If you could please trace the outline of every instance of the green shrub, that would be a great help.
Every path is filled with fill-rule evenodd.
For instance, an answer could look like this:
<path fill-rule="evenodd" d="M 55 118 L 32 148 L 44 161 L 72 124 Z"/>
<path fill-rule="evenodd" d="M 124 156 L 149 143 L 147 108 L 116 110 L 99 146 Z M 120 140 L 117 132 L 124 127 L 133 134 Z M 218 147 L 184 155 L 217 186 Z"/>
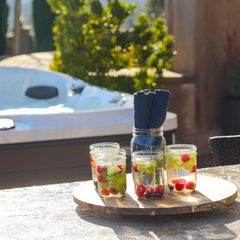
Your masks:
<path fill-rule="evenodd" d="M 138 17 L 138 23 L 134 25 L 133 31 L 121 31 L 121 27 L 128 16 L 132 14 L 136 4 L 132 4 L 121 2 L 117 0 L 109 0 L 105 7 L 97 0 L 90 0 L 89 2 L 84 0 L 47 0 L 54 12 L 58 14 L 55 20 L 54 33 L 54 38 L 57 51 L 54 54 L 54 58 L 53 63 L 49 66 L 53 70 L 63 72 L 81 79 L 87 82 L 111 89 L 132 93 L 145 88 L 152 89 L 156 81 L 162 73 L 163 68 L 169 68 L 174 54 L 172 50 L 173 37 L 167 34 L 163 18 L 157 18 L 152 24 L 146 15 L 142 14 Z M 117 71 L 124 68 L 129 70 L 135 68 L 139 69 L 134 76 L 120 75 L 115 76 L 110 74 L 112 70 Z"/>
<path fill-rule="evenodd" d="M 53 29 L 54 20 L 56 16 L 56 14 L 51 11 L 50 7 L 46 1 L 47 0 L 33 0 L 33 18 L 35 34 L 36 46 L 36 50 L 37 52 L 48 51 L 52 51 L 56 49 L 54 45 L 53 34 L 52 27 Z"/>

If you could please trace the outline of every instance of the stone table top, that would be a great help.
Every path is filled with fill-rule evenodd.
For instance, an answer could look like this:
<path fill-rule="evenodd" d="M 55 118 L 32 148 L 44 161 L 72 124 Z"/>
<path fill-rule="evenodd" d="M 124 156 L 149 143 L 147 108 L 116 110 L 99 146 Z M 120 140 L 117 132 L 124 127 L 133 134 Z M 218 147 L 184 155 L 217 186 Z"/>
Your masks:
<path fill-rule="evenodd" d="M 128 216 L 102 213 L 80 208 L 73 202 L 72 190 L 84 182 L 74 182 L 72 183 L 56 184 L 10 189 L 0 190 L 0 239 L 17 239 L 21 240 L 36 239 L 55 239 L 59 240 L 66 239 L 109 239 L 113 240 L 118 239 L 172 239 L 240 239 L 240 195 L 232 204 L 213 210 L 204 212 L 174 215 L 156 216 Z M 229 166 L 208 168 L 197 170 L 202 175 L 213 176 L 227 180 L 235 184 L 240 192 L 240 165 L 231 165 Z"/>

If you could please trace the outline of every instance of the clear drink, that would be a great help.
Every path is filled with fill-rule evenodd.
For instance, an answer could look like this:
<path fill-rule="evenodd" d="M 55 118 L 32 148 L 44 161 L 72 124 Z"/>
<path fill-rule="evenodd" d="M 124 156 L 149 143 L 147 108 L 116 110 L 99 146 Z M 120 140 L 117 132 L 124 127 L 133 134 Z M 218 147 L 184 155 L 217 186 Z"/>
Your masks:
<path fill-rule="evenodd" d="M 120 147 L 118 143 L 112 142 L 100 142 L 102 143 L 97 143 L 90 145 L 90 155 L 91 165 L 92 179 L 95 186 L 97 187 L 97 172 L 96 167 L 97 169 L 96 160 L 96 153 L 99 151 L 114 149 L 119 149 Z"/>
<path fill-rule="evenodd" d="M 197 177 L 196 173 L 197 169 L 197 160 L 196 156 L 197 154 L 196 150 L 196 146 L 188 144 L 176 144 L 172 145 L 168 145 L 166 148 L 166 162 L 167 182 L 168 186 L 171 191 L 176 192 L 192 192 L 196 187 L 197 181 Z"/>
<path fill-rule="evenodd" d="M 126 152 L 124 155 L 121 149 L 121 153 L 119 149 L 119 153 L 118 151 L 112 152 L 107 152 L 99 154 L 96 161 L 97 167 L 96 167 L 98 183 L 97 187 L 98 191 L 98 194 L 103 197 L 112 198 L 118 198 L 124 196 L 126 192 Z"/>
<path fill-rule="evenodd" d="M 135 192 L 138 197 L 144 199 L 158 199 L 162 197 L 164 193 L 164 152 L 155 152 L 139 151 L 136 152 L 132 153 L 132 167 L 133 179 L 135 187 Z"/>

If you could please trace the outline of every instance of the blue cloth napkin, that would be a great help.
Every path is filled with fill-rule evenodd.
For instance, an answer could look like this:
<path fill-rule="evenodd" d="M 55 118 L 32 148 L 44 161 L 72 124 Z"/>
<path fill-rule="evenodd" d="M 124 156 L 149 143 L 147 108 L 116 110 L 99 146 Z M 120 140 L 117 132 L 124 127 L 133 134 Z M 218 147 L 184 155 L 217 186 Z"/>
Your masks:
<path fill-rule="evenodd" d="M 154 99 L 152 104 L 150 118 L 148 128 L 157 128 L 162 126 L 165 121 L 170 97 L 170 92 L 165 90 L 155 90 Z"/>
<path fill-rule="evenodd" d="M 150 92 L 150 91 L 146 89 L 139 92 L 135 93 L 134 94 L 134 124 L 135 128 L 145 129 L 149 129 L 161 127 L 166 119 L 166 115 L 169 101 L 170 97 L 170 92 L 166 90 L 155 90 L 155 93 Z"/>
<path fill-rule="evenodd" d="M 147 128 L 147 127 L 149 123 L 149 117 L 151 113 L 151 108 L 154 96 L 154 93 L 153 93 L 148 90 L 142 90 L 142 91 L 135 93 L 134 94 L 134 122 L 135 128 L 143 129 Z"/>

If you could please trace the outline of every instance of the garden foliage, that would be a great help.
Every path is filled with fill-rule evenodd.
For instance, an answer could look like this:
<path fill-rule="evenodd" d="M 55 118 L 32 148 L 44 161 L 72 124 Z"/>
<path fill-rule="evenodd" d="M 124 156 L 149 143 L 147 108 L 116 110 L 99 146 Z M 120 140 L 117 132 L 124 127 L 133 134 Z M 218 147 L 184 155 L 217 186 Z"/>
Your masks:
<path fill-rule="evenodd" d="M 53 62 L 50 66 L 52 70 L 63 72 L 83 80 L 89 83 L 99 85 L 107 88 L 131 93 L 145 88 L 152 89 L 156 81 L 161 76 L 163 68 L 169 68 L 174 54 L 172 50 L 173 37 L 167 34 L 166 26 L 163 19 L 157 17 L 152 24 L 150 20 L 145 14 L 141 14 L 138 18 L 138 23 L 130 30 L 123 31 L 121 27 L 127 17 L 133 13 L 136 4 L 121 2 L 118 0 L 109 0 L 105 6 L 98 0 L 47 0 L 54 12 L 58 15 L 55 20 L 55 25 L 53 29 L 55 43 L 57 51 L 54 54 Z M 135 74 L 131 75 L 121 75 L 115 73 L 121 69 L 136 69 Z"/>

